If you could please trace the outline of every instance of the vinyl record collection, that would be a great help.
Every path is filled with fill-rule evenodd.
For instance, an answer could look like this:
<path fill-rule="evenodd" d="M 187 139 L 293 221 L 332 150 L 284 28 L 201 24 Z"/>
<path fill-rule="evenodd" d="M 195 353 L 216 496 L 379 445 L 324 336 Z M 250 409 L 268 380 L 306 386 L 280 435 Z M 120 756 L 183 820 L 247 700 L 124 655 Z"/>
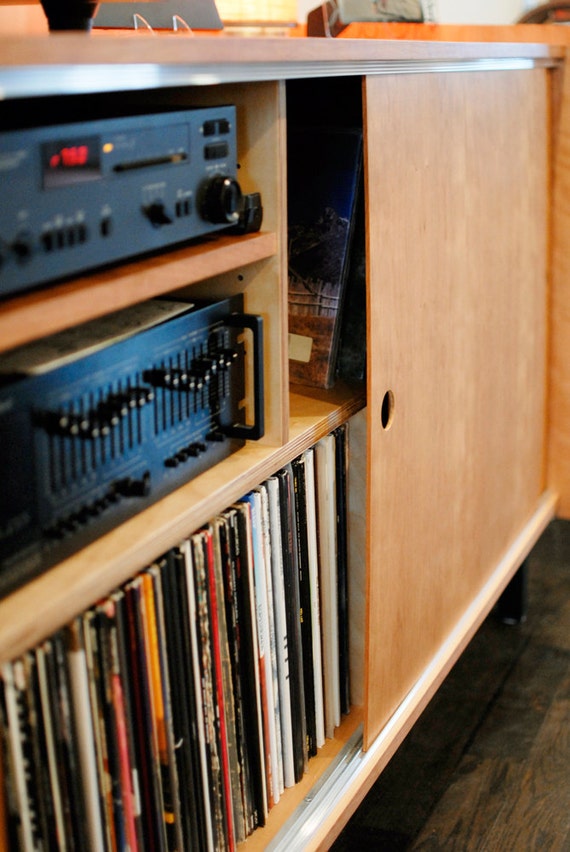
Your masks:
<path fill-rule="evenodd" d="M 10 850 L 232 850 L 262 824 L 284 790 L 301 779 L 311 758 L 349 710 L 347 599 L 347 513 L 346 506 L 347 426 L 342 426 L 285 466 L 140 573 L 35 648 L 2 667 L 0 698 L 3 790 Z"/>

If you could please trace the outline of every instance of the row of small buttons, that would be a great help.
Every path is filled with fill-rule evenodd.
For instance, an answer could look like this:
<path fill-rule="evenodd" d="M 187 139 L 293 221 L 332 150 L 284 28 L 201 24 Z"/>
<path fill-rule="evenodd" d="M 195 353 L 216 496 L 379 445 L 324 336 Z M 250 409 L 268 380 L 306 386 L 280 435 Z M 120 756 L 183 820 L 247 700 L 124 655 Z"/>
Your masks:
<path fill-rule="evenodd" d="M 121 499 L 122 495 L 113 488 L 102 497 L 90 503 L 85 505 L 75 512 L 59 520 L 52 526 L 44 530 L 44 534 L 47 538 L 55 540 L 60 540 L 75 533 L 82 527 L 88 524 L 90 520 L 100 516 L 107 508 L 116 503 Z"/>
<path fill-rule="evenodd" d="M 118 503 L 122 498 L 139 497 L 147 497 L 150 492 L 150 473 L 146 470 L 140 478 L 127 478 L 114 482 L 103 496 L 83 506 L 76 511 L 58 520 L 55 524 L 43 530 L 45 537 L 55 540 L 60 540 L 76 532 L 91 520 L 99 516 L 112 505 Z"/>
<path fill-rule="evenodd" d="M 203 136 L 211 136 L 227 134 L 230 132 L 230 122 L 224 118 L 206 121 L 203 125 Z"/>
<path fill-rule="evenodd" d="M 187 461 L 191 458 L 194 458 L 206 451 L 207 447 L 205 443 L 201 442 L 193 442 L 180 450 L 172 456 L 166 459 L 164 463 L 166 467 L 173 468 Z"/>
<path fill-rule="evenodd" d="M 203 442 L 194 442 L 184 447 L 172 456 L 166 459 L 164 463 L 166 467 L 174 468 L 190 459 L 196 457 L 207 450 L 207 444 Z M 220 443 L 224 441 L 226 437 L 222 431 L 217 428 L 206 434 L 206 440 L 210 442 L 215 442 Z"/>
<path fill-rule="evenodd" d="M 44 231 L 41 236 L 41 243 L 45 253 L 49 253 L 67 248 L 71 248 L 75 246 L 85 244 L 89 237 L 89 231 L 87 226 L 83 221 L 66 226 Z M 105 238 L 110 236 L 112 231 L 112 221 L 108 216 L 100 221 L 100 235 Z"/>
<path fill-rule="evenodd" d="M 177 218 L 185 217 L 190 215 L 192 211 L 191 198 L 184 198 L 177 201 L 175 205 L 175 213 Z"/>
<path fill-rule="evenodd" d="M 41 240 L 44 251 L 48 253 L 52 251 L 85 243 L 88 237 L 88 231 L 85 223 L 77 223 L 60 229 L 45 231 L 42 235 Z"/>
<path fill-rule="evenodd" d="M 40 238 L 40 244 L 43 250 L 47 254 L 85 244 L 89 237 L 88 227 L 83 221 L 63 227 L 59 227 L 43 231 Z M 28 232 L 22 232 L 15 239 L 10 247 L 18 262 L 24 264 L 32 258 L 35 250 L 35 243 L 33 235 Z M 100 230 L 103 237 L 111 234 L 111 225 L 110 220 L 106 219 L 101 222 Z"/>

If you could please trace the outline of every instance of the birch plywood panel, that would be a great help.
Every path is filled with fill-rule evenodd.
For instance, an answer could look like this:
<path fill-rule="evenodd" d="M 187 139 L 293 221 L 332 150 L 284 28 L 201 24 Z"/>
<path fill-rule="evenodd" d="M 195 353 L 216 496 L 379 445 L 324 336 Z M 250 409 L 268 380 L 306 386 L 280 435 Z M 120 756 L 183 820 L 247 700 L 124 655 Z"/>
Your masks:
<path fill-rule="evenodd" d="M 570 70 L 566 64 L 562 73 L 561 99 L 557 125 L 558 131 L 554 148 L 553 225 L 553 255 L 551 311 L 551 338 L 549 372 L 550 387 L 549 406 L 549 437 L 548 444 L 549 456 L 548 475 L 551 486 L 557 490 L 560 496 L 559 511 L 561 517 L 570 518 L 570 294 L 570 245 L 569 241 L 570 221 Z"/>
<path fill-rule="evenodd" d="M 366 80 L 366 106 L 369 251 L 369 450 L 370 572 L 368 590 L 367 738 L 370 742 L 428 664 L 535 509 L 543 488 L 546 335 L 547 83 L 545 70 L 374 78 Z"/>

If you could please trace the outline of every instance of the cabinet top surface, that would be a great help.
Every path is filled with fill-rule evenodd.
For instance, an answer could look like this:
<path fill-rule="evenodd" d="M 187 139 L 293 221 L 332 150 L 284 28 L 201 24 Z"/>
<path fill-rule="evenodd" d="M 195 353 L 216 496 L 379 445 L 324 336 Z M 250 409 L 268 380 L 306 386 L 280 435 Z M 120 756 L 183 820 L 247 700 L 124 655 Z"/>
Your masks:
<path fill-rule="evenodd" d="M 496 66 L 526 67 L 530 64 L 556 61 L 562 54 L 562 48 L 554 44 L 523 41 L 454 41 L 381 38 L 348 38 L 330 39 L 275 37 L 235 38 L 224 34 L 192 37 L 181 33 L 158 33 L 93 31 L 89 34 L 58 34 L 0 38 L 0 99 L 188 85 L 200 85 L 334 75 L 488 68 Z"/>

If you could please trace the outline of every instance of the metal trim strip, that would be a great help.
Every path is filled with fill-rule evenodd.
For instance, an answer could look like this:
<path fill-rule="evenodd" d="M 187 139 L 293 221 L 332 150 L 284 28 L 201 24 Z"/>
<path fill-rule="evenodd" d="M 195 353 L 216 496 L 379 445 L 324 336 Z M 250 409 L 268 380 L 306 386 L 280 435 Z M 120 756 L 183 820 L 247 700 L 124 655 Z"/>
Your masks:
<path fill-rule="evenodd" d="M 133 63 L 129 64 L 43 65 L 0 69 L 0 100 L 56 95 L 71 95 L 188 86 L 199 86 L 333 76 L 354 76 L 408 74 L 508 71 L 518 71 L 557 65 L 555 60 L 504 57 L 492 59 L 440 60 L 379 60 L 278 62 L 214 65 Z"/>

